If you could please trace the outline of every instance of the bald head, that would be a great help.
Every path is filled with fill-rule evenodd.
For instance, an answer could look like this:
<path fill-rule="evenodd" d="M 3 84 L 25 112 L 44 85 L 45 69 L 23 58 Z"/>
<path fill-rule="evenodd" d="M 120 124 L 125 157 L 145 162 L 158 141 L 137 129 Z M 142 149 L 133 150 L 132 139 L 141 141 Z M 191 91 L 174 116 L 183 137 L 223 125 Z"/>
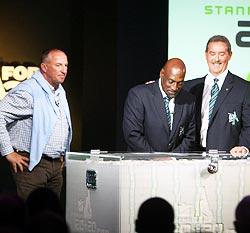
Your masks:
<path fill-rule="evenodd" d="M 186 67 L 184 63 L 181 59 L 177 58 L 172 58 L 167 61 L 163 67 L 160 73 L 162 87 L 164 91 L 167 95 L 168 97 L 173 98 L 178 94 L 182 87 L 184 80 L 186 72 Z"/>
<path fill-rule="evenodd" d="M 163 68 L 165 75 L 180 75 L 185 76 L 186 71 L 186 67 L 184 63 L 181 59 L 177 58 L 172 58 L 167 61 L 163 67 Z"/>

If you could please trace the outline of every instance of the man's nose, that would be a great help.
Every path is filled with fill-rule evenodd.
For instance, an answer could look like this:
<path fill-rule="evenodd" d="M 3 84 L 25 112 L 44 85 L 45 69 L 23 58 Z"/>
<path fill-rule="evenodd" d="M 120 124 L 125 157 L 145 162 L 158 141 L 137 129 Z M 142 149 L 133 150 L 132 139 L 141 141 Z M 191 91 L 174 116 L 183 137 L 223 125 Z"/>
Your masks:
<path fill-rule="evenodd" d="M 178 88 L 178 84 L 177 83 L 173 83 L 172 88 L 172 90 L 176 91 Z"/>
<path fill-rule="evenodd" d="M 65 75 L 67 72 L 67 66 L 63 66 L 61 70 Z"/>
<path fill-rule="evenodd" d="M 219 60 L 219 55 L 216 55 L 215 57 L 215 61 L 218 62 Z"/>

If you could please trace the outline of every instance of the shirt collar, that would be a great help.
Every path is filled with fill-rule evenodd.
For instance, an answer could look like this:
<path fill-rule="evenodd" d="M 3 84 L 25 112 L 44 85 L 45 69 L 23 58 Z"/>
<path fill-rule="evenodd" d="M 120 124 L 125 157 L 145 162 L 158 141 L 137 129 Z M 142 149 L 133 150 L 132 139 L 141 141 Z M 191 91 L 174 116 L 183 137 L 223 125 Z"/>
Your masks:
<path fill-rule="evenodd" d="M 165 92 L 163 90 L 161 82 L 161 78 L 159 78 L 158 82 L 161 93 L 163 98 L 167 96 Z"/>
<path fill-rule="evenodd" d="M 228 71 L 228 69 L 225 70 L 225 71 L 217 76 L 215 76 L 209 72 L 208 73 L 205 79 L 205 85 L 212 86 L 214 83 L 214 79 L 217 78 L 218 80 L 217 84 L 218 84 L 220 88 L 221 88 L 227 75 Z"/>
<path fill-rule="evenodd" d="M 167 97 L 167 95 L 164 91 L 162 87 L 161 80 L 161 79 L 160 77 L 158 82 L 161 93 L 163 98 Z M 169 102 L 175 103 L 173 102 L 175 102 L 175 98 L 171 98 L 170 100 L 169 98 Z"/>
<path fill-rule="evenodd" d="M 60 92 L 60 85 L 56 90 L 45 78 L 45 80 L 47 83 L 49 87 L 53 94 L 58 95 Z"/>

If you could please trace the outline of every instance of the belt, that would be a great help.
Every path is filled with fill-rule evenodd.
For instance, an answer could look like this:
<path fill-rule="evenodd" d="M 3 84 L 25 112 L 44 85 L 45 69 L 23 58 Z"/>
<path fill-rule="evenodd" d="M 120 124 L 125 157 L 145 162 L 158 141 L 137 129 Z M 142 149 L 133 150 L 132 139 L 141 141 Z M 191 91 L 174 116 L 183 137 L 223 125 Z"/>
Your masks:
<path fill-rule="evenodd" d="M 59 161 L 57 160 L 62 161 L 64 157 L 63 153 L 62 155 L 61 153 L 60 157 L 53 158 L 45 154 L 42 154 L 42 159 L 44 159 L 48 161 Z"/>
<path fill-rule="evenodd" d="M 57 160 L 61 161 L 63 160 L 65 153 L 63 152 L 59 154 L 60 157 L 58 157 L 54 158 L 49 156 L 45 154 L 42 154 L 42 159 L 44 159 L 48 161 L 59 161 Z M 31 154 L 28 152 L 24 151 L 20 151 L 14 148 L 13 148 L 15 152 L 25 155 L 29 156 Z"/>

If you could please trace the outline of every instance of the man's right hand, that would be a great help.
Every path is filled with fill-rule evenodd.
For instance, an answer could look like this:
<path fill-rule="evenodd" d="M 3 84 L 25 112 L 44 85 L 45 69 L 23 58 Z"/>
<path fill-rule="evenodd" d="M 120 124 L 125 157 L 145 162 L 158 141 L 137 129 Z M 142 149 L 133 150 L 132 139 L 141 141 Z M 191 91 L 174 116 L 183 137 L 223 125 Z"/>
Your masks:
<path fill-rule="evenodd" d="M 155 80 L 150 80 L 152 81 L 148 81 L 144 84 L 150 84 L 155 82 Z"/>
<path fill-rule="evenodd" d="M 244 146 L 236 146 L 230 150 L 231 155 L 234 157 L 243 157 L 247 156 L 249 152 L 248 148 L 247 148 Z"/>
<path fill-rule="evenodd" d="M 18 169 L 22 172 L 23 172 L 24 168 L 24 167 L 28 167 L 29 158 L 26 157 L 21 155 L 16 152 L 13 152 L 5 156 L 8 161 L 11 165 L 15 173 L 17 173 Z"/>

